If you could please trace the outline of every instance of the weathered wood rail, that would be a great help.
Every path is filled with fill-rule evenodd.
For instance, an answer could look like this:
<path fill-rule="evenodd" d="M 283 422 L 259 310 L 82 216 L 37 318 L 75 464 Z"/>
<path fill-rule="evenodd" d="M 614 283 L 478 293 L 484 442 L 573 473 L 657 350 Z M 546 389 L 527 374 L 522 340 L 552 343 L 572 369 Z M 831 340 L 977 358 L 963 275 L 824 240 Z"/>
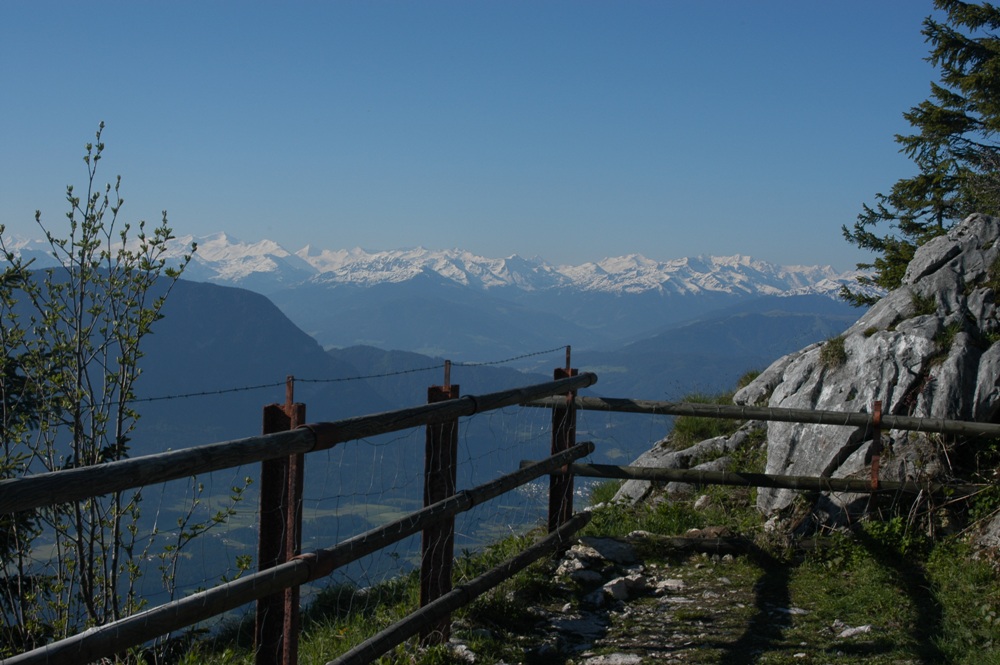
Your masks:
<path fill-rule="evenodd" d="M 571 370 L 567 364 L 551 382 L 478 396 L 458 397 L 458 386 L 432 387 L 428 404 L 390 412 L 302 426 L 286 431 L 120 461 L 98 466 L 0 481 L 0 512 L 13 512 L 90 497 L 94 486 L 106 493 L 251 463 L 291 459 L 349 441 L 420 426 L 427 427 L 424 509 L 329 547 L 300 555 L 289 546 L 271 566 L 239 579 L 8 659 L 12 665 L 90 662 L 237 608 L 325 577 L 342 566 L 417 533 L 424 532 L 423 562 L 433 579 L 421 579 L 421 609 L 330 662 L 339 665 L 367 663 L 413 635 L 447 637 L 449 614 L 543 555 L 561 547 L 588 519 L 588 514 L 572 514 L 573 476 L 788 488 L 803 491 L 973 493 L 982 486 L 881 482 L 864 480 L 782 476 L 764 474 L 657 469 L 574 463 L 594 450 L 593 443 L 575 443 L 575 412 L 585 410 L 822 424 L 870 429 L 876 437 L 881 428 L 1000 438 L 1000 425 L 881 414 L 877 404 L 871 413 L 849 413 L 576 396 L 576 391 L 596 383 L 597 375 Z M 549 537 L 493 570 L 455 589 L 450 588 L 454 516 L 544 475 L 549 475 Z M 458 418 L 514 405 L 552 409 L 552 456 L 538 462 L 522 462 L 520 469 L 477 487 L 459 491 L 455 487 L 454 435 Z M 287 627 L 282 638 L 287 644 L 257 644 L 257 665 L 296 662 Z"/>
<path fill-rule="evenodd" d="M 112 656 L 127 646 L 141 644 L 150 639 L 203 621 L 268 595 L 326 577 L 340 567 L 419 532 L 423 529 L 527 483 L 593 451 L 593 444 L 580 444 L 570 450 L 475 488 L 462 491 L 450 498 L 412 513 L 398 520 L 348 539 L 331 548 L 321 549 L 294 558 L 290 561 L 213 588 L 84 632 L 4 661 L 10 665 L 53 663 L 85 663 Z"/>
<path fill-rule="evenodd" d="M 577 372 L 568 368 L 557 370 L 555 381 L 478 396 L 457 397 L 458 386 L 447 386 L 446 399 L 411 408 L 329 422 L 304 425 L 296 429 L 124 460 L 107 464 L 0 481 L 0 514 L 93 497 L 97 486 L 103 494 L 256 462 L 266 463 L 330 448 L 336 444 L 421 426 L 428 427 L 428 456 L 434 456 L 435 476 L 445 475 L 445 492 L 425 493 L 425 507 L 397 520 L 329 547 L 301 555 L 286 547 L 281 559 L 250 575 L 98 627 L 5 660 L 12 665 L 93 662 L 252 602 L 264 599 L 327 576 L 342 566 L 422 531 L 444 524 L 454 528 L 454 516 L 545 475 L 555 476 L 557 471 L 594 451 L 593 443 L 575 444 L 574 391 L 595 384 L 597 375 Z M 440 432 L 457 429 L 457 418 L 530 402 L 550 395 L 565 395 L 553 409 L 552 457 L 473 488 L 457 491 L 454 485 L 455 459 L 441 461 L 441 448 L 452 445 Z M 484 590 L 483 583 L 495 584 L 530 562 L 522 556 L 453 594 L 451 587 L 452 548 L 446 547 L 427 560 L 447 570 L 421 570 L 421 575 L 448 581 L 434 586 L 422 604 L 436 608 L 417 617 L 434 616 L 439 620 L 455 607 L 456 600 L 470 601 Z M 539 557 L 585 523 L 585 518 L 571 519 L 571 510 L 557 504 L 560 517 L 548 538 L 530 551 Z M 275 643 L 257 644 L 257 664 L 294 662 L 296 650 L 286 643 L 298 637 L 286 632 Z M 431 547 L 440 548 L 441 531 L 433 531 Z M 293 512 L 277 506 L 272 511 L 282 519 Z M 566 480 L 561 476 L 552 483 L 565 492 Z M 258 638 L 272 634 L 261 632 L 258 606 Z M 428 625 L 423 617 L 417 619 L 419 626 Z M 297 626 L 285 618 L 285 626 Z"/>
<path fill-rule="evenodd" d="M 458 609 L 467 605 L 478 597 L 542 557 L 568 545 L 572 536 L 590 521 L 591 513 L 583 512 L 575 515 L 545 538 L 497 567 L 440 597 L 423 608 L 365 641 L 334 660 L 330 661 L 326 665 L 363 665 L 374 660 L 398 644 L 426 629 Z"/>
<path fill-rule="evenodd" d="M 954 420 L 941 418 L 923 418 L 883 413 L 878 424 L 873 413 L 798 409 L 643 400 L 582 396 L 576 396 L 574 406 L 579 410 L 588 410 L 657 415 L 691 416 L 743 420 L 753 420 L 861 427 L 877 427 L 909 431 L 967 436 L 1000 437 L 1000 424 Z M 550 408 L 563 401 L 555 398 L 545 398 L 534 402 L 530 406 Z"/>
<path fill-rule="evenodd" d="M 693 469 L 674 469 L 596 464 L 572 464 L 564 473 L 582 477 L 630 480 L 642 480 L 654 482 L 676 482 L 699 486 L 716 485 L 787 489 L 811 492 L 871 493 L 873 489 L 870 480 L 741 472 L 713 471 Z M 917 494 L 922 492 L 934 495 L 948 494 L 953 497 L 971 495 L 983 489 L 984 485 L 880 481 L 875 492 Z M 521 465 L 530 465 L 531 461 L 524 461 Z"/>
<path fill-rule="evenodd" d="M 382 413 L 361 416 L 330 422 L 308 424 L 290 431 L 209 444 L 97 465 L 0 481 L 0 513 L 16 512 L 53 504 L 93 497 L 95 487 L 100 487 L 103 493 L 110 493 L 266 460 L 328 449 L 340 443 L 421 426 L 446 422 L 488 411 L 531 402 L 547 396 L 582 389 L 596 383 L 597 375 L 587 372 L 579 375 L 546 383 L 476 396 L 468 395 L 457 399 Z"/>

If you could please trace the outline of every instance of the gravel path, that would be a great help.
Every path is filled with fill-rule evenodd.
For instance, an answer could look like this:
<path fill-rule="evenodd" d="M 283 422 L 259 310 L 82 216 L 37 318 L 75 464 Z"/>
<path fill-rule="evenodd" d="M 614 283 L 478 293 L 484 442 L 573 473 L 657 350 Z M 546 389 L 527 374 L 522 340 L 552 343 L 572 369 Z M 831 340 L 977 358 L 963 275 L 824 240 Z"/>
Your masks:
<path fill-rule="evenodd" d="M 794 621 L 809 616 L 810 610 L 789 605 L 786 567 L 764 554 L 693 554 L 664 549 L 664 539 L 638 536 L 625 541 L 587 537 L 568 551 L 554 573 L 564 593 L 544 607 L 534 608 L 540 620 L 534 635 L 525 636 L 526 664 L 585 665 L 637 665 L 651 663 L 804 663 L 869 662 L 858 655 L 867 648 L 862 640 L 871 626 L 832 625 L 818 629 L 815 640 L 802 639 L 802 631 L 789 630 Z M 836 647 L 843 643 L 850 654 Z"/>
<path fill-rule="evenodd" d="M 741 649 L 755 602 L 753 584 L 734 584 L 729 572 L 745 576 L 734 555 L 695 555 L 681 558 L 673 563 L 649 564 L 640 562 L 635 541 L 628 543 L 604 539 L 586 539 L 567 553 L 556 575 L 577 582 L 582 590 L 594 589 L 570 600 L 548 616 L 547 638 L 535 651 L 539 662 L 585 663 L 589 665 L 633 664 L 649 662 L 699 662 L 714 652 Z"/>

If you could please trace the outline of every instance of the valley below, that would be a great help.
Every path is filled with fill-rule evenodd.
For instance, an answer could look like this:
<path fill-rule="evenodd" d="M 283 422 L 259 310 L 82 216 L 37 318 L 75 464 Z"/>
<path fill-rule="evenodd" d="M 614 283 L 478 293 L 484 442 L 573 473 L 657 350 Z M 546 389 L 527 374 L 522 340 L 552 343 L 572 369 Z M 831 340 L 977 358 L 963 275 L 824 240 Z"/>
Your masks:
<path fill-rule="evenodd" d="M 762 368 L 776 357 L 837 334 L 851 323 L 857 311 L 825 295 L 668 297 L 649 294 L 608 296 L 565 293 L 549 299 L 566 313 L 587 312 L 591 332 L 543 310 L 439 281 L 423 291 L 420 282 L 325 289 L 313 284 L 267 296 L 238 287 L 184 280 L 175 286 L 147 347 L 138 394 L 141 419 L 132 447 L 133 456 L 259 434 L 262 406 L 284 399 L 285 377 L 295 376 L 294 400 L 306 404 L 307 422 L 332 421 L 424 403 L 428 386 L 441 383 L 445 358 L 452 360 L 451 381 L 467 396 L 547 381 L 566 360 L 562 342 L 572 343 L 572 365 L 598 374 L 600 380 L 587 394 L 670 401 L 727 390 L 748 370 Z M 306 459 L 303 548 L 324 547 L 388 521 L 421 504 L 422 431 L 345 444 Z M 178 524 L 200 524 L 222 509 L 235 513 L 181 555 L 176 589 L 201 587 L 215 577 L 233 576 L 236 558 L 252 556 L 256 550 L 257 468 L 239 468 L 189 482 L 167 484 L 158 497 L 145 493 L 158 507 L 143 514 L 146 528 L 169 540 L 179 534 Z M 548 454 L 548 411 L 521 409 L 471 419 L 461 426 L 459 487 L 470 487 L 516 469 L 522 459 L 540 459 Z M 595 442 L 594 463 L 628 464 L 669 432 L 672 418 L 580 412 L 577 439 Z M 535 526 L 544 517 L 544 486 L 534 492 L 528 487 L 500 505 L 482 506 L 461 519 L 457 547 L 476 551 L 498 537 Z M 342 575 L 361 586 L 414 566 L 415 548 L 402 544 L 396 553 L 364 561 Z M 376 335 L 392 335 L 387 348 L 371 344 L 323 345 L 321 339 L 350 342 Z M 147 581 L 150 603 L 169 594 L 154 574 Z M 577 334 L 586 340 L 617 339 L 603 347 L 575 343 Z M 419 352 L 434 343 L 440 345 L 441 355 Z"/>

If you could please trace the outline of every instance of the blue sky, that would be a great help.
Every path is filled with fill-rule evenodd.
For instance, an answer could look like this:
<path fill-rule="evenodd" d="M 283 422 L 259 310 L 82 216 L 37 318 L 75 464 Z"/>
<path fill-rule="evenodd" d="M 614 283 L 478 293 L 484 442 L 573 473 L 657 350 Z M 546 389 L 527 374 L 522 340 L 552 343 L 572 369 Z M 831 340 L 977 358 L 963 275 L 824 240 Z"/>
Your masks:
<path fill-rule="evenodd" d="M 61 231 L 66 184 L 84 185 L 83 146 L 105 121 L 103 182 L 121 173 L 125 220 L 157 222 L 165 208 L 176 234 L 228 233 L 244 240 L 273 239 L 293 251 L 307 244 L 328 248 L 458 247 L 488 256 L 536 255 L 556 263 L 576 263 L 636 252 L 660 260 L 703 254 L 745 254 L 782 264 L 831 264 L 843 270 L 868 257 L 842 240 L 840 225 L 852 224 L 863 203 L 914 171 L 892 140 L 909 129 L 901 113 L 926 98 L 935 72 L 923 59 L 928 52 L 919 28 L 931 9 L 930 0 L 627 2 L 220 2 L 9 2 L 0 3 L 0 136 L 0 220 L 10 233 L 35 236 L 34 210 Z"/>

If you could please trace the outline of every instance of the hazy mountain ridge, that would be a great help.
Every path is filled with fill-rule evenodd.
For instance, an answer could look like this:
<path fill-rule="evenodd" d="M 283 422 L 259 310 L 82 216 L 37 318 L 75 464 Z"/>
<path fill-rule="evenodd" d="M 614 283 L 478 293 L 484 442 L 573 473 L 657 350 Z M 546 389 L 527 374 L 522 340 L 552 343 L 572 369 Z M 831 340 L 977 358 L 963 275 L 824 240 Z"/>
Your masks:
<path fill-rule="evenodd" d="M 778 266 L 740 255 L 725 257 L 707 256 L 658 261 L 634 254 L 575 265 L 551 265 L 539 257 L 527 258 L 515 255 L 503 258 L 488 258 L 460 249 L 432 250 L 421 248 L 378 251 L 371 252 L 356 248 L 351 250 L 328 250 L 307 246 L 293 254 L 268 240 L 249 245 L 221 235 L 204 240 L 189 238 L 178 239 L 181 243 L 199 242 L 199 251 L 194 258 L 199 267 L 215 273 L 205 281 L 238 284 L 252 276 L 272 275 L 281 286 L 288 286 L 291 275 L 304 275 L 308 269 L 313 273 L 302 280 L 325 285 L 352 284 L 361 286 L 408 281 L 422 274 L 431 273 L 461 286 L 484 290 L 510 288 L 526 291 L 561 289 L 622 294 L 650 291 L 697 294 L 705 291 L 759 295 L 775 295 L 789 292 L 834 294 L 845 283 L 856 281 L 857 271 L 840 273 L 829 266 Z"/>
<path fill-rule="evenodd" d="M 845 303 L 816 295 L 792 297 L 765 296 L 740 302 L 632 342 L 610 351 L 582 351 L 576 354 L 582 368 L 594 370 L 602 378 L 590 392 L 610 396 L 627 396 L 643 399 L 678 399 L 691 392 L 714 393 L 730 389 L 744 372 L 763 369 L 776 358 L 839 334 L 856 320 L 859 312 Z"/>
<path fill-rule="evenodd" d="M 247 243 L 223 232 L 205 236 L 181 236 L 172 241 L 171 260 L 179 261 L 194 242 L 199 246 L 186 273 L 188 279 L 244 287 L 264 293 L 301 284 L 370 286 L 387 283 L 402 283 L 430 273 L 455 284 L 480 290 L 511 289 L 530 292 L 558 289 L 626 295 L 649 292 L 665 294 L 694 295 L 708 292 L 744 295 L 775 295 L 815 293 L 833 296 L 844 283 L 854 283 L 859 271 L 838 272 L 830 266 L 780 266 L 742 255 L 688 257 L 663 261 L 654 260 L 637 253 L 574 265 L 553 265 L 538 257 L 526 258 L 516 255 L 503 258 L 488 258 L 460 249 L 432 250 L 422 248 L 368 251 L 359 248 L 330 250 L 309 245 L 293 253 L 272 240 Z M 38 267 L 53 263 L 41 241 L 19 240 L 11 244 L 27 255 L 38 257 Z"/>
<path fill-rule="evenodd" d="M 308 246 L 294 253 L 269 240 L 247 243 L 221 232 L 210 236 L 176 238 L 171 245 L 171 261 L 180 261 L 194 242 L 198 245 L 184 276 L 188 280 L 245 288 L 266 296 L 326 349 L 365 345 L 417 352 L 460 360 L 492 359 L 568 344 L 577 348 L 610 349 L 721 309 L 761 297 L 822 296 L 831 303 L 844 283 L 853 283 L 858 272 L 839 273 L 829 266 L 778 266 L 742 255 L 691 257 L 659 262 L 636 253 L 573 266 L 554 266 L 539 258 L 512 257 L 491 259 L 458 249 L 435 251 L 422 248 L 371 252 L 360 249 L 332 250 Z M 36 267 L 54 264 L 54 260 L 37 240 L 12 243 L 26 256 L 36 257 Z"/>

